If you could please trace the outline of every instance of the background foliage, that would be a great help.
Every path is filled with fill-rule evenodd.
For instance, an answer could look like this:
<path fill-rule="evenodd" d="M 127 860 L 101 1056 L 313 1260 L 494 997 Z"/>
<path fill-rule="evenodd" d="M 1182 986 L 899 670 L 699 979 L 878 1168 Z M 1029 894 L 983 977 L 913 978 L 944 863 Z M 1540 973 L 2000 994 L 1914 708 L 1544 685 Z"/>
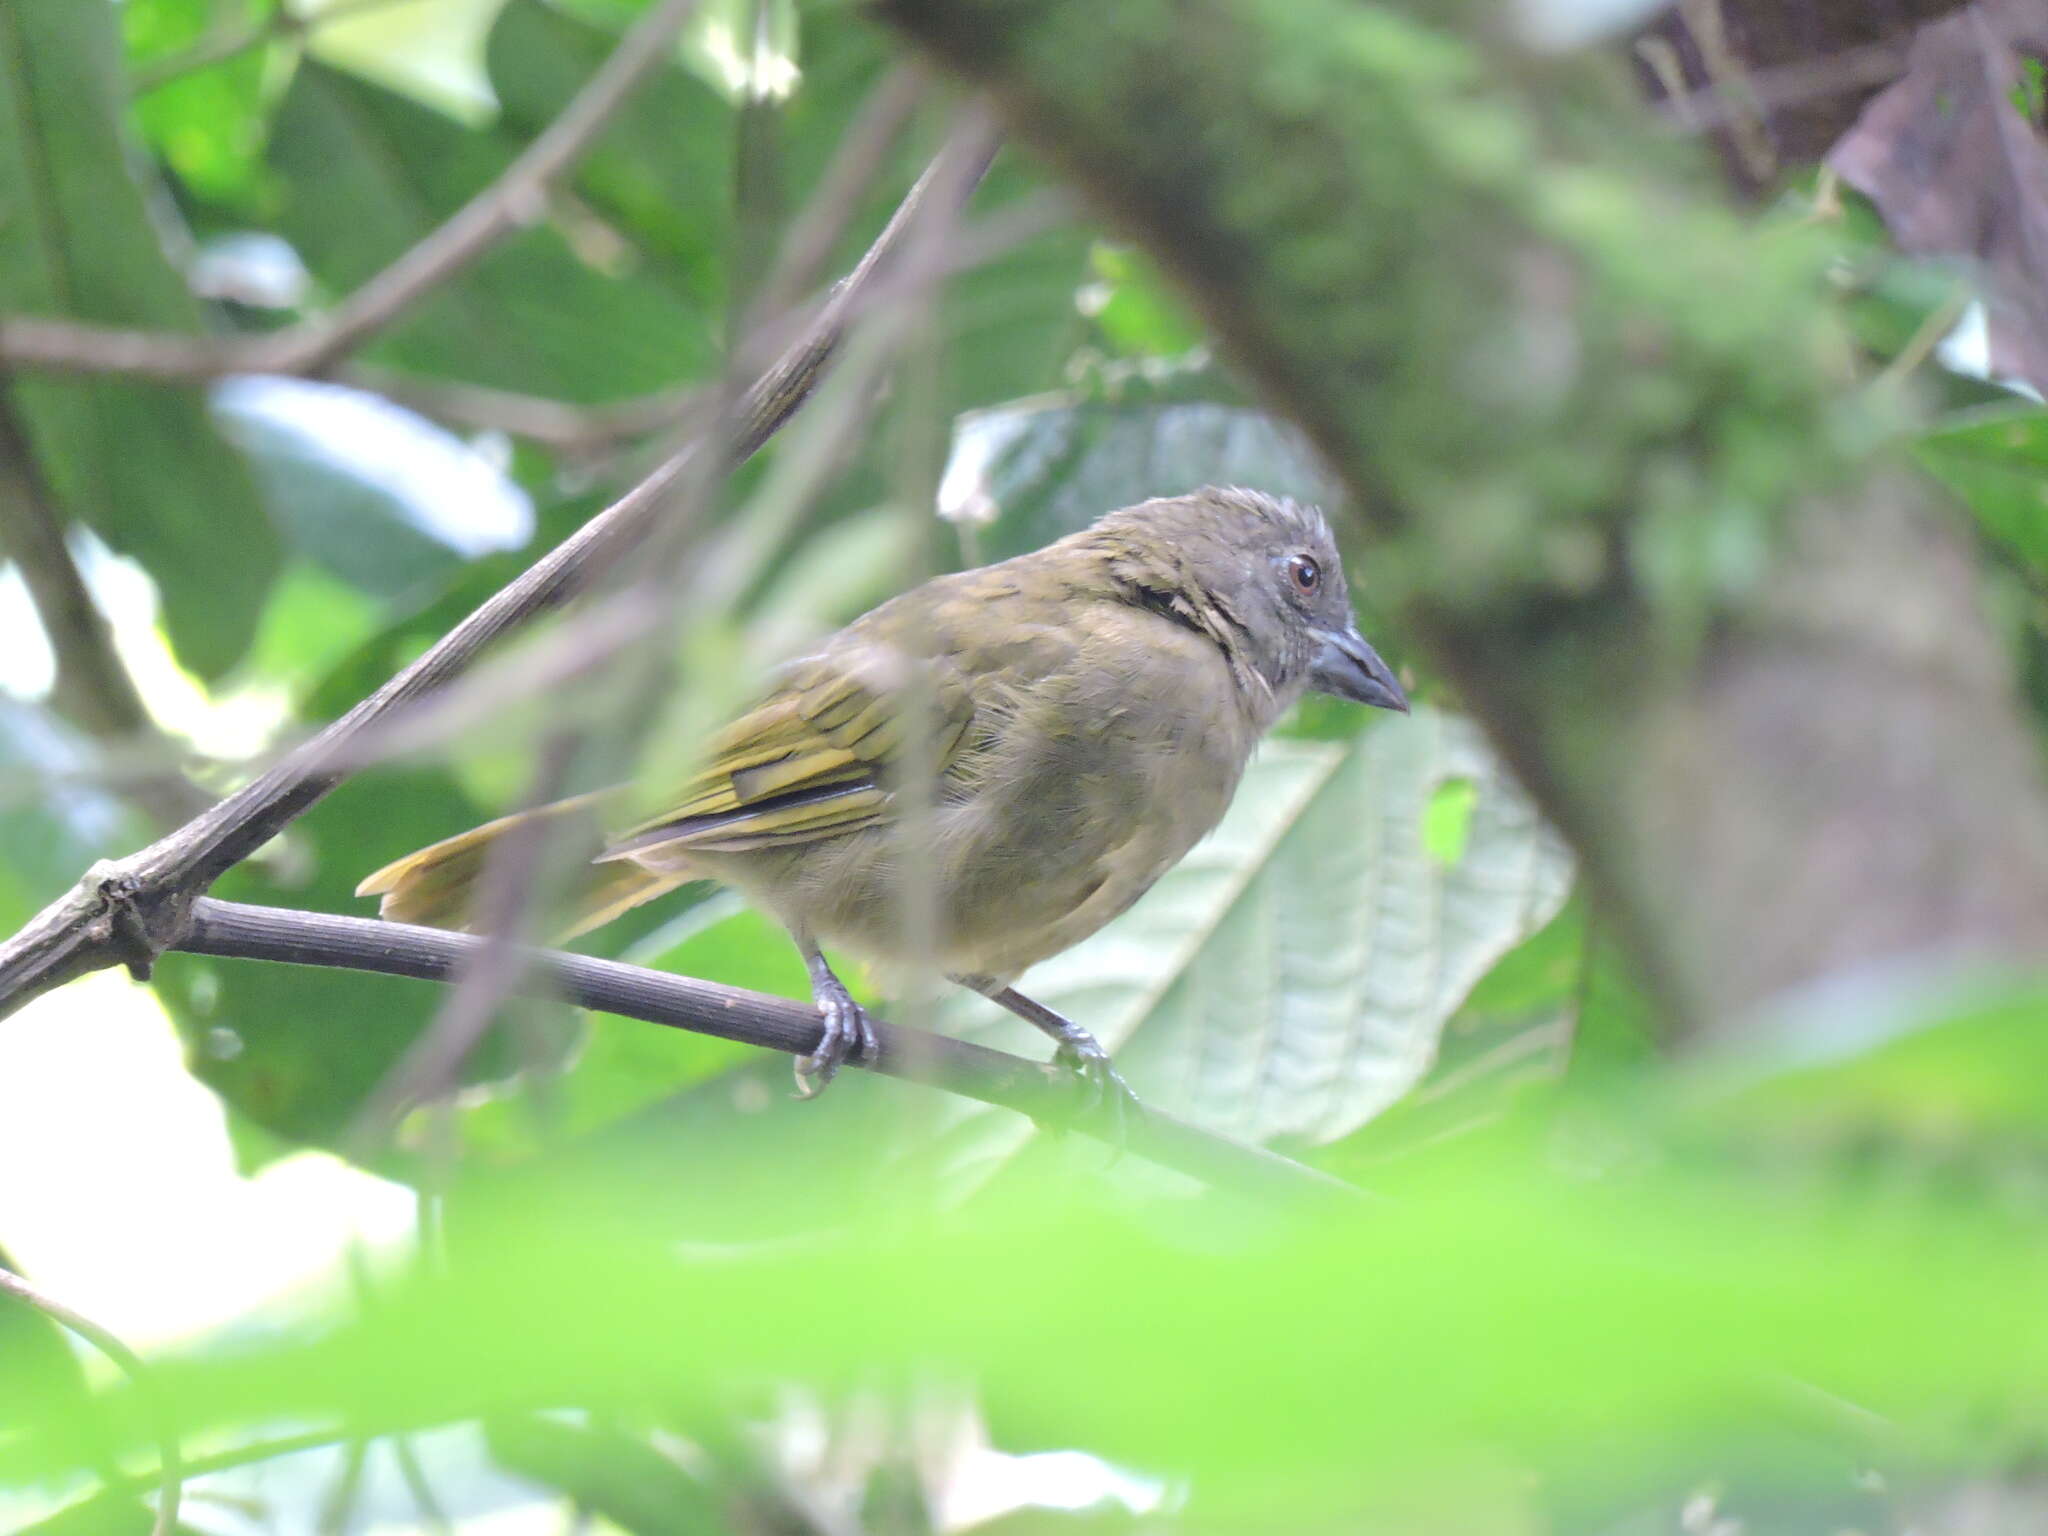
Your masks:
<path fill-rule="evenodd" d="M 1145 1097 L 1232 1136 L 1279 1145 L 1376 1191 L 1366 1218 L 1262 1209 L 917 1089 L 852 1073 L 816 1106 L 789 1103 L 785 1062 L 711 1040 L 522 1004 L 466 1060 L 464 1092 L 371 1147 L 360 1119 L 442 1000 L 408 981 L 169 955 L 154 980 L 195 1076 L 218 1096 L 244 1170 L 319 1147 L 419 1192 L 420 1236 L 272 1312 L 161 1353 L 189 1456 L 234 1464 L 194 1484 L 190 1530 L 533 1528 L 855 1532 L 954 1530 L 1968 1531 L 1957 1508 L 2029 1510 L 2044 1358 L 2042 991 L 2029 975 L 1841 988 L 1715 1055 L 1682 1057 L 1572 857 L 1387 611 L 1362 568 L 1362 619 L 1424 706 L 1396 721 L 1311 701 L 1257 764 L 1224 827 L 1124 920 L 1040 973 L 1033 992 L 1092 1025 Z M 136 763 L 218 790 L 365 694 L 644 471 L 676 437 L 689 391 L 717 384 L 740 309 L 902 47 L 848 3 L 704 4 L 684 41 L 531 223 L 320 380 L 157 382 L 23 369 L 0 377 L 1 521 L 55 520 L 104 606 L 125 590 L 155 603 L 151 729 L 122 737 L 26 668 L 0 709 L 0 929 L 11 929 L 148 826 Z M 488 186 L 569 102 L 640 8 L 591 0 L 338 0 L 304 14 L 260 0 L 0 0 L 0 312 L 192 334 L 262 335 L 326 310 Z M 805 429 L 727 487 L 709 519 L 709 587 L 673 645 L 685 686 L 655 732 L 677 754 L 770 663 L 932 569 L 1015 553 L 1141 497 L 1236 481 L 1324 501 L 1354 536 L 1362 519 L 1297 431 L 1253 400 L 1160 274 L 1012 148 L 978 194 L 974 216 L 1026 231 L 949 280 L 879 410 L 808 506 L 775 489 Z M 1982 528 L 1981 579 L 2042 720 L 2048 425 L 2036 404 L 1921 364 L 1961 310 L 1949 271 L 1900 263 L 1867 207 L 1844 214 L 1791 163 L 1752 218 L 1824 243 L 1839 283 L 1811 301 L 1856 327 L 1860 376 L 1915 388 L 1910 448 Z M 349 913 L 363 872 L 517 801 L 546 730 L 585 702 L 515 699 L 457 738 L 362 772 L 216 889 L 225 898 Z M 148 1529 L 147 1439 L 135 1390 L 81 1371 L 53 1328 L 0 1302 L 0 1519 L 52 1534 Z M 597 952 L 802 998 L 803 969 L 772 922 L 694 890 L 592 937 Z M 832 271 L 853 262 L 944 133 L 954 99 L 932 88 L 833 248 Z M 1358 43 L 1459 122 L 1462 84 L 1367 28 Z M 1672 233 L 1637 210 L 1603 235 L 1662 292 Z M 943 1001 L 935 1024 L 1033 1055 L 1041 1046 L 970 998 Z M 1450 432 L 1486 436 L 1500 380 L 1478 380 Z M 1747 346 L 1766 325 L 1731 291 L 1727 331 Z M 1680 560 L 1728 552 L 1684 529 Z M 1731 448 L 1752 465 L 1807 445 Z M 1453 266 L 1428 301 L 1457 307 Z"/>

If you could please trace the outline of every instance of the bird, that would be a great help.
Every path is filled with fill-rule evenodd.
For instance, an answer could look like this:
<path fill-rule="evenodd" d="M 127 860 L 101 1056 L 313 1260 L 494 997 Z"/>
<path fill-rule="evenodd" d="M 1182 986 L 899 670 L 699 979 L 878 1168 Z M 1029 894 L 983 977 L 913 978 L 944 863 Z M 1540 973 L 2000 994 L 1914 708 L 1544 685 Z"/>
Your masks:
<path fill-rule="evenodd" d="M 938 576 L 875 607 L 779 670 L 762 698 L 708 743 L 698 768 L 656 814 L 605 829 L 633 803 L 624 791 L 600 791 L 501 818 L 419 850 L 372 873 L 358 886 L 388 920 L 448 928 L 466 927 L 492 844 L 538 817 L 580 817 L 604 835 L 569 902 L 567 939 L 688 882 L 715 879 L 779 920 L 803 957 L 822 1027 L 817 1048 L 795 1061 L 799 1096 L 819 1093 L 846 1062 L 871 1063 L 880 1054 L 873 1025 L 825 956 L 827 946 L 897 972 L 927 966 L 1044 1030 L 1092 1104 L 1135 1102 L 1104 1049 L 1085 1028 L 1014 988 L 1029 967 L 1076 944 L 1125 911 L 1220 821 L 1262 736 L 1309 690 L 1405 714 L 1409 702 L 1393 671 L 1359 632 L 1331 526 L 1316 506 L 1240 487 L 1212 487 L 1123 507 L 1040 549 L 994 564 Z"/>

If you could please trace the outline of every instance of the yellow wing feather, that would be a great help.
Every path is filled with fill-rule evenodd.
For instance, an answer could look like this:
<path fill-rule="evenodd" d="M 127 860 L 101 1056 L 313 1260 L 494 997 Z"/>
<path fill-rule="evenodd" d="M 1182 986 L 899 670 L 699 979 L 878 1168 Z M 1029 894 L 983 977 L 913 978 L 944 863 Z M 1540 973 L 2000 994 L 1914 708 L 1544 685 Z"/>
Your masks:
<path fill-rule="evenodd" d="M 634 858 L 657 848 L 679 855 L 691 850 L 735 852 L 840 835 L 886 818 L 892 797 L 887 778 L 904 744 L 906 712 L 900 691 L 833 656 L 804 663 L 775 694 L 715 738 L 705 767 L 687 784 L 674 807 L 630 829 L 602 856 L 608 859 Z M 955 753 L 973 716 L 973 703 L 964 680 L 950 667 L 940 663 L 925 670 L 933 761 L 943 766 Z"/>

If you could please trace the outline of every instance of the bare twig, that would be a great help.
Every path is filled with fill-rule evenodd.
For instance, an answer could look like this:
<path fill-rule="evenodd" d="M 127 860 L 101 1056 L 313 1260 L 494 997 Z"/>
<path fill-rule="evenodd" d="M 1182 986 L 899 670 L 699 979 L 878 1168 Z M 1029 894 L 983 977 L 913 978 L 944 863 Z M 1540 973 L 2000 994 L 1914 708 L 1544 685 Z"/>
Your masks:
<path fill-rule="evenodd" d="M 526 950 L 520 985 L 525 994 L 567 999 L 580 1006 L 796 1055 L 813 1054 L 820 1044 L 821 1022 L 815 1009 L 806 1004 L 617 962 L 545 950 Z M 360 970 L 441 982 L 450 980 L 486 941 L 478 937 L 362 918 L 299 912 L 201 898 L 192 905 L 189 928 L 173 947 L 190 954 Z M 1113 1136 L 1105 1116 L 1086 1116 L 1061 1070 L 946 1036 L 875 1024 L 882 1051 L 870 1070 L 917 1081 L 1105 1140 Z M 1131 1152 L 1222 1188 L 1269 1194 L 1335 1193 L 1357 1198 L 1355 1187 L 1275 1153 L 1219 1137 L 1157 1111 L 1133 1107 L 1126 1117 L 1126 1141 Z"/>
<path fill-rule="evenodd" d="M 1673 74 L 1657 66 L 1656 59 L 1645 50 L 1644 56 L 1657 72 L 1665 97 L 1654 104 L 1658 116 L 1671 126 L 1690 133 L 1729 125 L 1738 120 L 1889 83 L 1905 68 L 1910 37 L 1854 47 L 1816 60 L 1745 71 L 1736 76 L 1719 74 L 1708 84 L 1687 91 L 1682 73 Z"/>
<path fill-rule="evenodd" d="M 175 833 L 125 860 L 100 862 L 0 949 L 0 1017 L 55 986 L 97 969 L 124 963 L 140 975 L 181 934 L 192 899 L 318 801 L 347 776 L 348 747 L 362 732 L 453 679 L 496 640 L 562 602 L 645 538 L 692 455 L 686 447 L 493 597 L 391 681 L 258 778 Z M 732 463 L 750 457 L 791 417 L 813 390 L 844 339 L 850 318 L 889 263 L 932 186 L 933 171 L 927 170 L 853 272 L 837 287 L 809 328 L 741 397 L 730 430 L 718 434 Z"/>
<path fill-rule="evenodd" d="M 340 382 L 368 390 L 444 423 L 472 430 L 500 431 L 532 441 L 573 459 L 593 456 L 684 420 L 701 400 L 701 391 L 690 385 L 608 403 L 585 405 L 446 379 L 432 378 L 354 361 L 336 372 Z"/>
<path fill-rule="evenodd" d="M 213 798 L 176 770 L 177 748 L 159 732 L 115 646 L 110 626 L 87 588 L 67 546 L 61 516 L 4 394 L 0 394 L 0 549 L 18 566 L 54 655 L 55 673 L 52 701 L 61 715 L 112 749 L 116 758 L 133 766 L 121 768 L 115 786 L 141 806 L 162 826 L 174 827 L 203 810 Z"/>
<path fill-rule="evenodd" d="M 178 1432 L 166 1401 L 150 1369 L 130 1347 L 110 1331 L 42 1292 L 14 1272 L 0 1267 L 0 1291 L 40 1311 L 102 1352 L 130 1379 L 150 1413 L 159 1459 L 157 1484 L 159 1495 L 152 1536 L 170 1536 L 176 1529 L 183 1479 Z"/>
<path fill-rule="evenodd" d="M 488 187 L 329 312 L 265 337 L 238 339 L 127 331 L 28 317 L 0 319 L 0 360 L 11 366 L 123 374 L 177 381 L 196 381 L 233 373 L 314 374 L 330 368 L 440 285 L 457 276 L 506 236 L 544 217 L 547 193 L 584 155 L 638 87 L 668 58 L 670 47 L 699 0 L 664 0 L 640 19 L 568 106 Z"/>

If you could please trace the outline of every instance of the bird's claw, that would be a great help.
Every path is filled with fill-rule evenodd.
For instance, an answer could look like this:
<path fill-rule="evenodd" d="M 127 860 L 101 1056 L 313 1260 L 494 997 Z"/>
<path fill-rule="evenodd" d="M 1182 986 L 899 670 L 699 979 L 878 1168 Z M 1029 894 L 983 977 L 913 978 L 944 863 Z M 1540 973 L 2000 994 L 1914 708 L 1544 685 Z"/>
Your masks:
<path fill-rule="evenodd" d="M 796 1095 L 802 1099 L 814 1098 L 825 1090 L 845 1062 L 872 1063 L 879 1057 L 879 1042 L 866 1011 L 843 991 L 840 995 L 820 997 L 817 1005 L 824 1025 L 818 1047 L 812 1054 L 795 1058 Z"/>
<path fill-rule="evenodd" d="M 1136 1096 L 1113 1066 L 1110 1056 L 1093 1037 L 1077 1029 L 1072 1036 L 1060 1042 L 1055 1053 L 1055 1061 L 1072 1076 L 1080 1092 L 1083 1118 L 1106 1117 L 1109 1139 L 1120 1150 L 1126 1139 L 1128 1109 L 1138 1103 Z"/>

